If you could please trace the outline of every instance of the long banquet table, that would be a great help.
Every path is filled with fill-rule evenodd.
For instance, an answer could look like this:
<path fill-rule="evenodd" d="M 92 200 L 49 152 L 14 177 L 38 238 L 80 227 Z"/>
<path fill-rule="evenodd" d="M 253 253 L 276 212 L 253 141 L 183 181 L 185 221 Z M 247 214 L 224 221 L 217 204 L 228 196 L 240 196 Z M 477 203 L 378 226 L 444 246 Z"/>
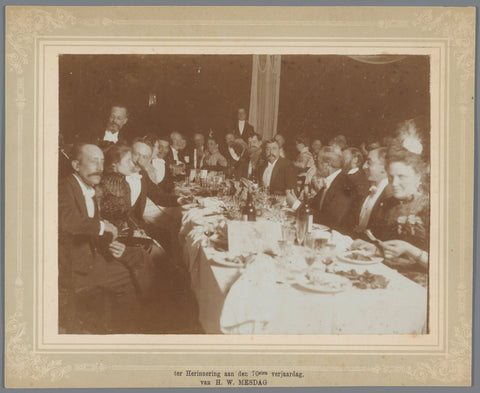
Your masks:
<path fill-rule="evenodd" d="M 199 319 L 206 333 L 222 334 L 423 334 L 426 330 L 428 296 L 425 288 L 381 263 L 364 266 L 336 262 L 335 266 L 346 271 L 353 269 L 360 274 L 367 270 L 371 273 L 382 275 L 389 281 L 385 289 L 360 289 L 353 286 L 340 293 L 321 293 L 302 290 L 284 280 L 284 269 L 271 255 L 259 254 L 245 266 L 236 267 L 224 266 L 221 262 L 231 255 L 208 246 L 203 229 L 204 225 L 217 223 L 224 218 L 218 212 L 215 198 L 206 198 L 207 204 L 201 208 L 195 207 L 184 211 L 180 239 L 184 256 L 191 278 L 191 284 L 199 305 Z M 338 234 L 340 249 L 345 250 L 351 242 L 350 238 Z M 309 269 L 302 257 L 294 262 L 299 270 Z"/>

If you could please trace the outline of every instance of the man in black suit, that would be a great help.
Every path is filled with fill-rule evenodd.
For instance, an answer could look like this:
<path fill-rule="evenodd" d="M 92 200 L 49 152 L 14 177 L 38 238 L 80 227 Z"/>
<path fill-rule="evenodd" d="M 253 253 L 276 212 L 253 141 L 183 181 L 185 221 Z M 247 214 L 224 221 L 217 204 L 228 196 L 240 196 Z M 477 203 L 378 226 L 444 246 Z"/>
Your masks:
<path fill-rule="evenodd" d="M 170 134 L 170 150 L 167 156 L 167 162 L 171 165 L 173 164 L 178 165 L 185 164 L 189 159 L 185 160 L 184 151 L 186 147 L 186 141 L 182 134 L 175 131 Z"/>
<path fill-rule="evenodd" d="M 111 107 L 109 116 L 106 125 L 99 135 L 99 129 L 93 130 L 94 138 L 90 138 L 90 142 L 99 146 L 105 151 L 110 145 L 120 143 L 129 144 L 133 138 L 132 131 L 129 126 L 129 114 L 127 108 L 121 104 L 116 104 Z"/>
<path fill-rule="evenodd" d="M 191 168 L 196 169 L 202 169 L 204 165 L 204 162 L 203 164 L 206 149 L 205 146 L 205 138 L 204 134 L 200 132 L 196 132 L 193 136 L 193 146 L 188 154 L 191 164 Z"/>
<path fill-rule="evenodd" d="M 280 147 L 275 139 L 267 140 L 265 147 L 265 154 L 267 161 L 261 172 L 261 183 L 273 193 L 285 194 L 288 192 L 294 192 L 296 185 L 296 175 L 294 166 L 290 161 L 284 158 L 280 157 Z"/>
<path fill-rule="evenodd" d="M 238 162 L 240 158 L 238 154 L 235 150 L 235 143 L 237 139 L 242 139 L 240 138 L 235 138 L 235 135 L 232 133 L 227 133 L 225 136 L 225 144 L 222 150 L 222 154 L 227 160 L 229 164 L 234 166 Z"/>
<path fill-rule="evenodd" d="M 261 181 L 261 177 L 265 163 L 263 156 L 261 136 L 255 133 L 248 139 L 248 150 L 243 153 L 243 158 L 236 167 L 235 175 L 239 178 L 246 178 L 258 181 Z M 244 138 L 236 138 L 238 139 L 242 139 Z M 248 156 L 245 154 L 248 153 Z"/>
<path fill-rule="evenodd" d="M 370 151 L 363 166 L 365 172 L 370 183 L 369 193 L 364 199 L 359 207 L 356 217 L 358 220 L 356 230 L 358 236 L 365 237 L 363 234 L 366 229 L 371 229 L 374 234 L 376 233 L 376 224 L 383 221 L 383 209 L 384 201 L 391 196 L 391 191 L 388 185 L 388 179 L 386 169 L 386 160 L 387 148 L 381 147 Z"/>
<path fill-rule="evenodd" d="M 364 161 L 364 157 L 362 153 L 359 149 L 352 147 L 343 150 L 344 163 L 344 167 L 343 169 L 354 186 L 354 190 L 356 195 L 361 202 L 368 194 L 370 185 L 366 175 L 362 168 Z"/>
<path fill-rule="evenodd" d="M 237 112 L 237 120 L 234 127 L 233 131 L 235 138 L 239 137 L 243 139 L 248 143 L 248 138 L 252 136 L 255 132 L 254 127 L 246 121 L 247 115 L 247 111 L 243 108 L 239 108 Z"/>
<path fill-rule="evenodd" d="M 186 173 L 186 166 L 190 161 L 190 157 L 185 155 L 186 141 L 182 134 L 175 131 L 170 134 L 170 149 L 167 155 L 166 160 L 167 164 L 170 169 L 174 179 L 181 179 Z"/>
<path fill-rule="evenodd" d="M 311 201 L 311 205 L 314 210 L 314 222 L 328 226 L 335 230 L 344 231 L 351 225 L 351 215 L 355 196 L 353 186 L 348 177 L 342 170 L 343 164 L 343 155 L 339 150 L 333 147 L 323 147 L 318 155 L 317 168 L 317 173 L 320 178 L 311 180 L 318 192 Z"/>
<path fill-rule="evenodd" d="M 139 180 L 138 182 L 133 181 L 129 182 L 130 187 L 134 184 L 138 184 L 139 190 L 139 195 L 133 207 L 135 215 L 138 219 L 142 219 L 145 209 L 147 198 L 151 199 L 151 201 L 158 205 L 168 207 L 174 207 L 179 206 L 178 197 L 174 194 L 165 191 L 151 180 L 145 168 L 148 166 L 151 160 L 153 151 L 151 146 L 143 138 L 136 138 L 132 145 L 132 159 L 136 166 L 137 173 L 133 174 L 132 177 Z"/>
<path fill-rule="evenodd" d="M 95 186 L 100 182 L 103 170 L 103 153 L 98 146 L 86 144 L 81 144 L 74 147 L 71 154 L 73 173 L 65 177 L 59 184 L 58 192 L 59 210 L 59 275 L 58 279 L 59 289 L 59 324 L 61 331 L 68 333 L 84 333 L 95 326 L 86 323 L 82 316 L 91 316 L 92 304 L 97 304 L 94 300 L 108 296 L 113 300 L 112 314 L 112 329 L 116 332 L 132 332 L 139 306 L 135 293 L 135 288 L 129 271 L 121 261 L 126 246 L 114 240 L 117 236 L 117 228 L 106 220 L 101 220 L 95 199 Z M 94 325 L 98 327 L 99 321 L 94 321 Z M 102 310 L 96 315 L 102 315 Z"/>

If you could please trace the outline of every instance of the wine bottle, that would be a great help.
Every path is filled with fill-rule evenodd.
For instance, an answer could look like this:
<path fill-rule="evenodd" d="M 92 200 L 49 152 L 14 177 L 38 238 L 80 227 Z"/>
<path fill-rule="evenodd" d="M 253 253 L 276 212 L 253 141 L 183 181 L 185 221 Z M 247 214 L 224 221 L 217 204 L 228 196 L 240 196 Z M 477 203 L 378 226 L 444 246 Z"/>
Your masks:
<path fill-rule="evenodd" d="M 312 232 L 313 226 L 313 212 L 308 202 L 308 198 L 306 193 L 303 193 L 303 200 L 297 211 L 296 226 L 296 230 L 297 240 L 300 246 L 303 242 L 306 234 Z"/>
<path fill-rule="evenodd" d="M 250 192 L 248 192 L 247 195 L 247 199 L 246 203 L 243 208 L 242 215 L 243 222 L 244 221 L 256 221 L 256 211 L 253 202 L 252 197 Z"/>

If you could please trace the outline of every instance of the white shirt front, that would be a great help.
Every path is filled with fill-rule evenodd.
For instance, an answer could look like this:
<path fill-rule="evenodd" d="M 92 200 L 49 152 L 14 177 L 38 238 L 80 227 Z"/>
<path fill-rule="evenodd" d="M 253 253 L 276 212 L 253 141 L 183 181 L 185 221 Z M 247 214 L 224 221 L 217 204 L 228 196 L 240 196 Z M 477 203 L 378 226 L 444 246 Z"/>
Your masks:
<path fill-rule="evenodd" d="M 91 187 L 86 185 L 77 174 L 73 174 L 75 178 L 79 184 L 86 203 L 87 213 L 89 218 L 93 218 L 95 214 L 95 204 L 93 198 L 95 195 L 95 189 Z M 103 221 L 100 221 L 100 228 L 99 235 L 102 236 L 104 232 L 104 225 Z"/>
<path fill-rule="evenodd" d="M 110 132 L 112 131 L 106 130 L 105 133 L 103 140 L 104 141 L 110 141 L 108 142 L 118 143 L 118 136 L 119 132 L 114 133 Z"/>
<path fill-rule="evenodd" d="M 352 175 L 359 171 L 359 168 L 354 168 L 348 171 L 348 175 Z"/>
<path fill-rule="evenodd" d="M 128 183 L 130 187 L 131 195 L 131 206 L 133 206 L 136 202 L 141 192 L 141 188 L 142 184 L 141 183 L 142 175 L 138 174 L 139 173 L 136 173 L 126 176 L 126 180 Z"/>
<path fill-rule="evenodd" d="M 74 174 L 74 176 L 81 187 L 82 193 L 84 196 L 88 214 L 88 217 L 93 218 L 95 214 L 95 204 L 93 200 L 93 198 L 95 195 L 95 189 L 91 187 L 86 185 L 77 174 Z"/>
<path fill-rule="evenodd" d="M 165 160 L 161 158 L 156 158 L 152 159 L 152 165 L 155 171 L 156 184 L 160 183 L 164 179 L 165 175 Z"/>
<path fill-rule="evenodd" d="M 238 161 L 240 158 L 236 153 L 234 149 L 232 148 L 234 147 L 230 147 L 228 148 L 230 153 L 230 154 L 235 161 Z"/>
<path fill-rule="evenodd" d="M 263 183 L 265 187 L 269 187 L 270 185 L 272 173 L 276 163 L 277 163 L 278 159 L 272 163 L 268 162 L 268 164 L 263 174 Z"/>
<path fill-rule="evenodd" d="M 175 148 L 171 147 L 171 148 L 173 155 L 174 160 L 177 165 L 179 163 L 179 159 L 178 152 Z"/>
<path fill-rule="evenodd" d="M 359 220 L 359 225 L 358 225 L 360 232 L 366 229 L 368 225 L 373 209 L 378 199 L 388 184 L 388 179 L 386 178 L 382 180 L 373 190 L 371 186 L 371 193 L 365 198 L 364 202 L 360 211 Z"/>
<path fill-rule="evenodd" d="M 243 133 L 245 126 L 245 120 L 239 120 L 239 124 L 238 122 L 240 134 L 243 135 Z"/>
<path fill-rule="evenodd" d="M 335 172 L 334 172 L 325 178 L 325 184 L 322 196 L 320 202 L 319 210 L 321 210 L 322 209 L 325 197 L 328 190 L 335 179 L 342 171 L 342 169 L 340 169 Z"/>

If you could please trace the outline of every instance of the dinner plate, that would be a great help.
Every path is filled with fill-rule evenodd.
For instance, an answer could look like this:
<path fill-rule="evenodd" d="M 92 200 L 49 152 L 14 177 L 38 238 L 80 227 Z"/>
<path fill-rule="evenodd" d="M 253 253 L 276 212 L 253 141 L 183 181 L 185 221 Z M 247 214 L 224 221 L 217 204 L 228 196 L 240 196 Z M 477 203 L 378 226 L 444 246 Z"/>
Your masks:
<path fill-rule="evenodd" d="M 318 276 L 315 281 L 309 280 L 306 276 L 302 276 L 305 278 L 292 283 L 292 285 L 294 288 L 299 290 L 312 292 L 329 294 L 342 292 L 350 288 L 351 288 L 351 282 L 347 278 L 333 274 L 324 273 Z"/>
<path fill-rule="evenodd" d="M 337 257 L 339 261 L 352 264 L 363 265 L 370 265 L 380 263 L 384 260 L 382 257 L 371 256 L 364 253 L 358 250 L 353 251 L 348 251 L 338 255 Z M 367 259 L 362 259 L 354 258 L 355 254 Z"/>
<path fill-rule="evenodd" d="M 210 262 L 215 265 L 224 266 L 222 267 L 239 268 L 243 268 L 245 265 L 242 263 L 237 263 L 223 259 L 218 260 L 212 259 L 211 258 Z"/>
<path fill-rule="evenodd" d="M 313 224 L 312 227 L 313 230 L 322 231 L 328 231 L 331 229 L 328 226 L 320 224 Z"/>

